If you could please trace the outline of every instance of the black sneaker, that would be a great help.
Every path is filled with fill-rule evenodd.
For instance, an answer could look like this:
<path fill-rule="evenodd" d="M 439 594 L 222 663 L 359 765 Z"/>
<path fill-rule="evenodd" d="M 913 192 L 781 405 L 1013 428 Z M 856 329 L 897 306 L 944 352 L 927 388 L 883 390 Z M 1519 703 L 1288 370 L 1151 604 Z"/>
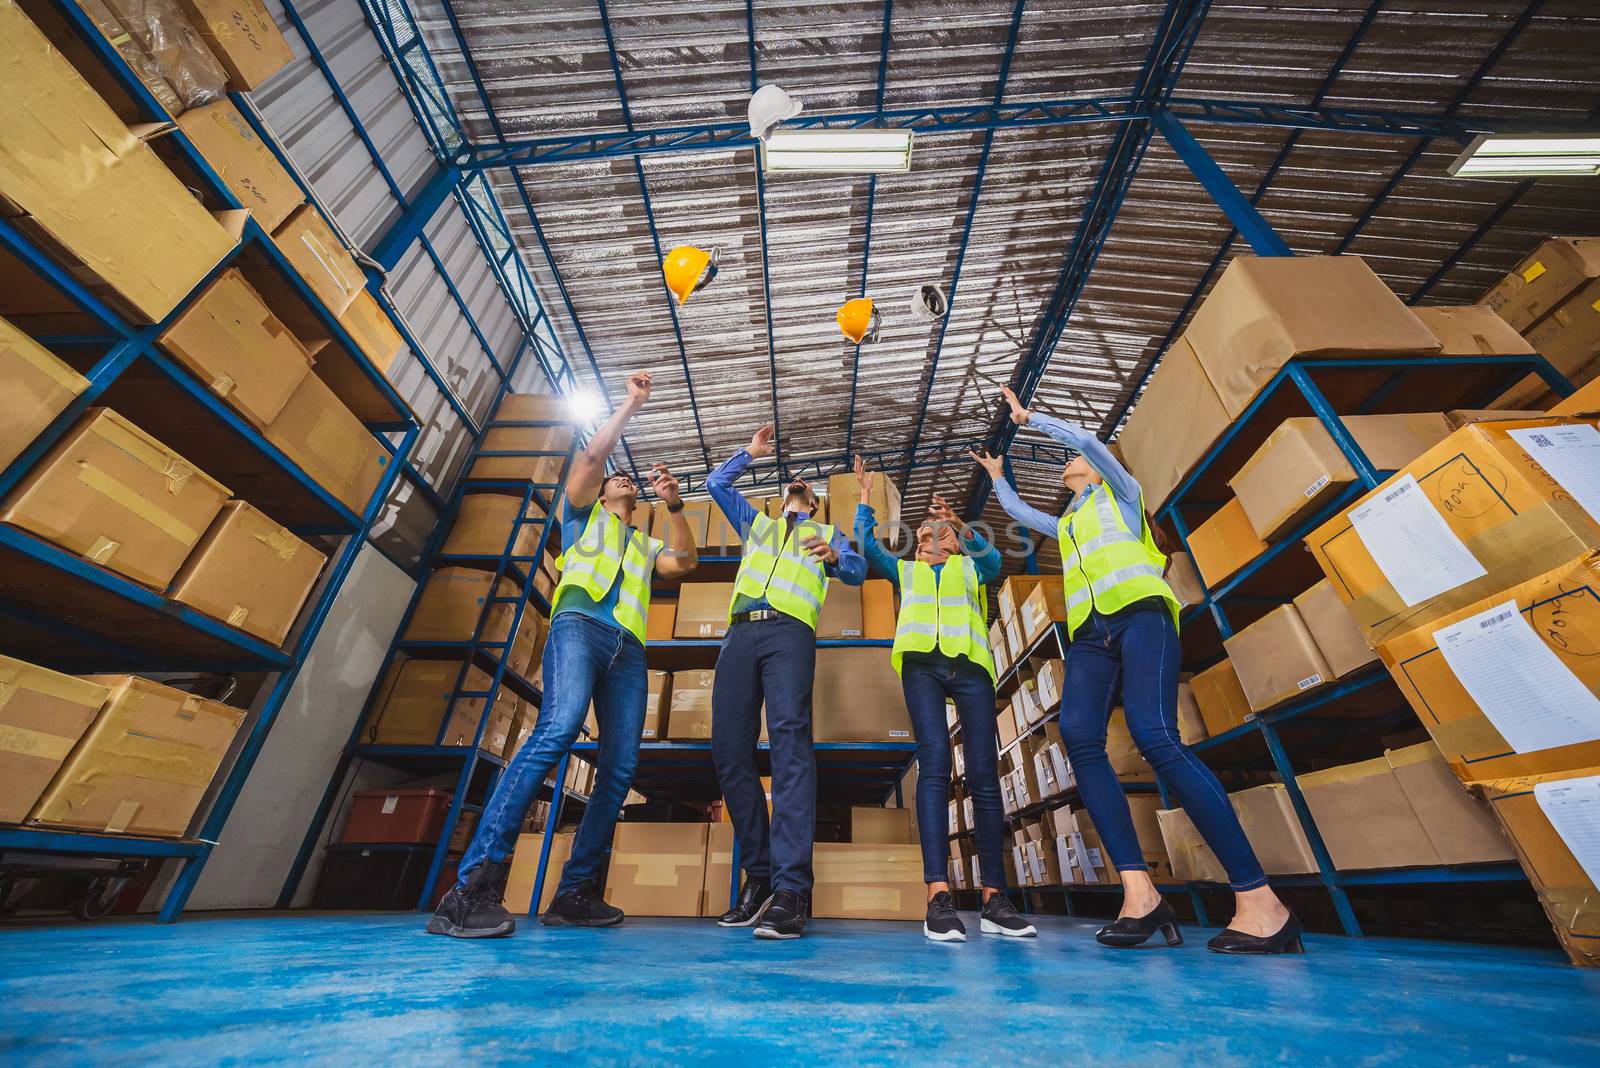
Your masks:
<path fill-rule="evenodd" d="M 966 930 L 957 913 L 953 897 L 949 891 L 939 891 L 928 902 L 923 932 L 926 938 L 938 942 L 966 942 Z"/>
<path fill-rule="evenodd" d="M 1036 937 L 1036 928 L 1019 916 L 1008 896 L 1003 891 L 992 895 L 984 902 L 980 916 L 980 929 L 985 934 L 995 934 L 1010 937 Z"/>
<path fill-rule="evenodd" d="M 806 904 L 802 896 L 790 891 L 778 890 L 773 895 L 759 923 L 754 930 L 754 936 L 759 939 L 774 940 L 787 940 L 800 938 L 804 931 Z"/>
<path fill-rule="evenodd" d="M 718 919 L 718 925 L 722 927 L 747 927 L 755 925 L 772 902 L 773 894 L 770 881 L 763 879 L 756 879 L 747 877 L 736 904 Z"/>
<path fill-rule="evenodd" d="M 515 931 L 515 920 L 501 904 L 509 865 L 485 862 L 470 872 L 465 883 L 457 882 L 440 902 L 426 927 L 427 933 L 446 935 L 458 938 L 486 938 L 507 936 Z"/>
<path fill-rule="evenodd" d="M 595 892 L 595 882 L 589 880 L 579 885 L 576 889 L 556 895 L 540 921 L 547 926 L 606 927 L 621 924 L 625 917 L 624 911 L 607 903 Z"/>

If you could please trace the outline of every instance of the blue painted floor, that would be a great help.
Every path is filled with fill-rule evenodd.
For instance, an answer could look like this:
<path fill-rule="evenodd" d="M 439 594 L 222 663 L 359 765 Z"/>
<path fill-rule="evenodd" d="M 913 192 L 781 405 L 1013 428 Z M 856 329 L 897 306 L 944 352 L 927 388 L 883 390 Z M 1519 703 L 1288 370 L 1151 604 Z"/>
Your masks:
<path fill-rule="evenodd" d="M 165 928 L 147 922 L 14 928 L 0 931 L 0 1063 L 101 1064 L 327 1063 L 437 1066 L 505 1062 L 817 1064 L 1216 1064 L 1292 1060 L 1303 1063 L 1600 1064 L 1600 974 L 1570 968 L 1557 953 L 1426 942 L 1308 936 L 1308 957 L 1236 960 L 1206 952 L 1200 928 L 1177 950 L 1110 951 L 1093 942 L 1094 921 L 1045 918 L 1037 941 L 1015 942 L 976 935 L 966 945 L 930 945 L 913 924 L 813 921 L 811 936 L 795 943 L 755 943 L 748 931 L 718 929 L 707 921 L 640 919 L 612 931 L 548 930 L 529 923 L 513 938 L 467 944 L 422 934 L 422 916 L 285 914 L 192 918 Z"/>

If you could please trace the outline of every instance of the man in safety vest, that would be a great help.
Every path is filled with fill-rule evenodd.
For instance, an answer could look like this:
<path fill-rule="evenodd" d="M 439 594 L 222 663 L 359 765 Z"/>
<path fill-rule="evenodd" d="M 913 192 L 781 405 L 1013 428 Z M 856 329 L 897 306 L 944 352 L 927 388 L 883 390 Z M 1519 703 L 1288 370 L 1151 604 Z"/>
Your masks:
<path fill-rule="evenodd" d="M 554 595 L 552 620 L 543 658 L 544 693 L 537 725 L 497 783 L 458 870 L 458 879 L 427 924 L 427 931 L 465 939 L 512 934 L 516 923 L 501 903 L 510 861 L 521 826 L 547 775 L 574 743 L 592 701 L 601 733 L 595 783 L 554 899 L 541 921 L 550 926 L 613 926 L 623 921 L 623 912 L 602 900 L 597 883 L 598 871 L 610 849 L 614 825 L 635 773 L 646 706 L 645 640 L 652 572 L 668 579 L 686 575 L 698 565 L 695 543 L 685 518 L 678 483 L 664 464 L 653 466 L 650 488 L 666 505 L 670 518 L 669 543 L 648 537 L 631 525 L 639 488 L 627 473 L 604 474 L 628 420 L 650 398 L 651 375 L 637 372 L 628 379 L 628 398 L 571 463 L 561 515 L 562 575 Z"/>
<path fill-rule="evenodd" d="M 833 527 L 812 520 L 819 500 L 807 481 L 796 478 L 788 485 L 781 519 L 760 514 L 732 485 L 753 460 L 773 453 L 773 428 L 770 424 L 758 430 L 749 443 L 709 476 L 706 488 L 743 539 L 743 553 L 730 606 L 729 629 L 717 660 L 712 697 L 712 746 L 719 784 L 736 834 L 745 881 L 736 905 L 718 921 L 724 927 L 755 926 L 758 939 L 793 939 L 802 935 L 812 880 L 816 772 L 811 721 L 816 625 L 831 576 L 855 586 L 865 581 L 866 562 Z M 773 807 L 770 822 L 755 756 L 764 701 L 770 745 Z"/>
<path fill-rule="evenodd" d="M 1003 861 L 1004 817 L 999 780 L 995 674 L 988 636 L 986 584 L 999 576 L 1002 562 L 998 549 L 969 527 L 963 529 L 944 497 L 934 495 L 926 521 L 917 529 L 914 559 L 898 561 L 876 538 L 876 516 L 869 502 L 875 476 L 857 456 L 855 467 L 860 493 L 855 522 L 856 539 L 871 567 L 898 587 L 901 599 L 891 660 L 900 678 L 917 746 L 917 823 L 929 893 L 923 935 L 934 942 L 965 942 L 967 933 L 958 915 L 948 880 L 948 810 L 952 763 L 945 709 L 947 701 L 954 701 L 965 747 L 965 782 L 973 800 L 982 884 L 981 931 L 1015 938 L 1034 936 L 1035 928 L 1019 917 L 1007 895 Z"/>

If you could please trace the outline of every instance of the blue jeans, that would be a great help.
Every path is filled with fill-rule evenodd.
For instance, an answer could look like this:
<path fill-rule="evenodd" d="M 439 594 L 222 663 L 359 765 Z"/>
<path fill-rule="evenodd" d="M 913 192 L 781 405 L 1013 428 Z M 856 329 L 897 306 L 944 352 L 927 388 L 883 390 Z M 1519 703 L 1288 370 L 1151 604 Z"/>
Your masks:
<path fill-rule="evenodd" d="M 1181 654 L 1176 626 L 1164 604 L 1141 602 L 1108 616 L 1095 612 L 1075 631 L 1066 653 L 1064 690 L 1059 725 L 1081 796 L 1117 871 L 1147 871 L 1122 786 L 1110 764 L 1105 749 L 1107 725 L 1120 687 L 1129 731 L 1137 747 L 1216 854 L 1236 892 L 1266 885 L 1267 879 L 1216 776 L 1180 741 L 1176 712 L 1178 675 Z"/>
<path fill-rule="evenodd" d="M 995 687 L 987 672 L 964 657 L 952 659 L 939 652 L 906 655 L 902 662 L 902 687 L 917 743 L 918 775 L 916 790 L 917 819 L 927 883 L 948 881 L 948 815 L 952 762 L 945 710 L 947 697 L 955 702 L 964 741 L 965 782 L 972 797 L 983 886 L 1004 891 L 1006 884 L 1002 855 L 1004 820 L 998 773 L 998 747 Z"/>
<path fill-rule="evenodd" d="M 637 769 L 647 690 L 644 648 L 630 633 L 584 614 L 560 611 L 553 620 L 543 657 L 545 688 L 537 725 L 501 777 L 486 805 L 480 823 L 458 869 L 462 885 L 471 871 L 484 862 L 505 863 L 514 851 L 521 826 L 547 775 L 576 740 L 592 699 L 600 732 L 595 783 L 556 892 L 565 893 L 596 877 L 611 847 L 614 826 Z"/>

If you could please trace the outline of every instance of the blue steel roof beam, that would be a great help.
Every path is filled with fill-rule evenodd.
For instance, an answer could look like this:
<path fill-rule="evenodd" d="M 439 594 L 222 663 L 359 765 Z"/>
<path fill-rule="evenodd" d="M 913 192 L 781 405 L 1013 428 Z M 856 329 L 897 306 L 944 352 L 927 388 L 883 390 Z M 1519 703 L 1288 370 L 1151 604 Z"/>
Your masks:
<path fill-rule="evenodd" d="M 1229 252 L 1238 231 L 1231 227 L 1211 261 L 1157 348 L 1156 355 L 1137 376 L 1123 400 L 1102 425 L 1099 432 L 1102 437 L 1114 434 L 1137 398 L 1141 389 L 1163 357 Z M 1384 6 L 1385 0 L 1373 0 L 1311 99 L 1309 109 L 1318 108 L 1331 91 Z M 1294 128 L 1264 173 L 1249 201 L 1251 208 L 1258 206 L 1300 139 L 1302 128 Z"/>
<path fill-rule="evenodd" d="M 1532 0 L 1466 81 L 1447 107 L 1444 116 L 1450 119 L 1465 104 L 1472 93 L 1543 7 L 1546 0 Z M 1332 254 L 1343 254 L 1371 221 L 1429 147 L 1432 138 L 1420 140 L 1345 236 L 1334 249 Z"/>
<path fill-rule="evenodd" d="M 710 467 L 710 455 L 707 447 L 675 301 L 673 295 L 666 285 L 665 276 L 658 271 L 664 295 L 668 306 L 698 440 L 704 463 Z M 631 131 L 633 124 L 618 54 L 605 0 L 596 0 L 619 101 L 626 127 Z M 636 156 L 633 161 L 657 265 L 663 263 L 664 257 L 649 195 L 646 178 L 640 161 Z"/>
<path fill-rule="evenodd" d="M 880 59 L 875 104 L 876 110 L 882 112 L 885 98 L 887 67 L 891 38 L 893 0 L 885 0 L 883 25 L 880 40 Z M 876 173 L 869 176 L 860 285 L 857 296 L 862 298 L 866 296 L 869 273 L 873 216 L 875 207 Z M 850 454 L 853 447 L 854 417 L 860 370 L 860 345 L 853 348 L 849 399 L 847 411 L 845 453 Z"/>
<path fill-rule="evenodd" d="M 1144 155 L 1154 128 L 1147 120 L 1124 124 L 1118 129 L 1063 262 L 1058 283 L 1033 332 L 1033 339 L 1013 375 L 1012 386 L 1026 405 L 1048 367 L 1056 345 L 1084 289 Z M 1169 0 L 1135 87 L 1141 114 L 1147 115 L 1165 104 L 1172 93 L 1210 6 L 1210 0 Z M 987 444 L 995 452 L 1004 456 L 1014 439 L 1017 427 L 1001 412 L 996 412 Z M 986 475 L 974 478 L 965 513 L 970 520 L 981 516 L 992 486 Z"/>
<path fill-rule="evenodd" d="M 766 325 L 766 345 L 768 351 L 774 454 L 778 459 L 780 473 L 783 469 L 781 415 L 778 397 L 778 384 L 771 304 L 769 251 L 765 207 L 764 172 L 758 150 L 754 155 L 759 235 L 761 256 L 763 307 Z M 753 0 L 746 0 L 747 51 L 749 55 L 750 86 L 752 97 L 758 88 L 758 77 L 754 22 Z"/>
<path fill-rule="evenodd" d="M 994 129 L 985 132 L 971 191 L 965 219 L 948 288 L 945 314 L 941 317 L 925 384 L 916 412 L 916 418 L 909 451 L 914 455 L 923 431 L 942 352 L 942 346 L 952 316 L 964 260 L 969 244 L 993 143 Z M 995 86 L 993 107 L 998 108 L 1002 103 L 1018 38 L 1026 0 L 1015 0 L 1005 48 L 1001 58 Z M 899 490 L 903 497 L 909 484 L 911 472 L 908 468 L 900 481 Z"/>

